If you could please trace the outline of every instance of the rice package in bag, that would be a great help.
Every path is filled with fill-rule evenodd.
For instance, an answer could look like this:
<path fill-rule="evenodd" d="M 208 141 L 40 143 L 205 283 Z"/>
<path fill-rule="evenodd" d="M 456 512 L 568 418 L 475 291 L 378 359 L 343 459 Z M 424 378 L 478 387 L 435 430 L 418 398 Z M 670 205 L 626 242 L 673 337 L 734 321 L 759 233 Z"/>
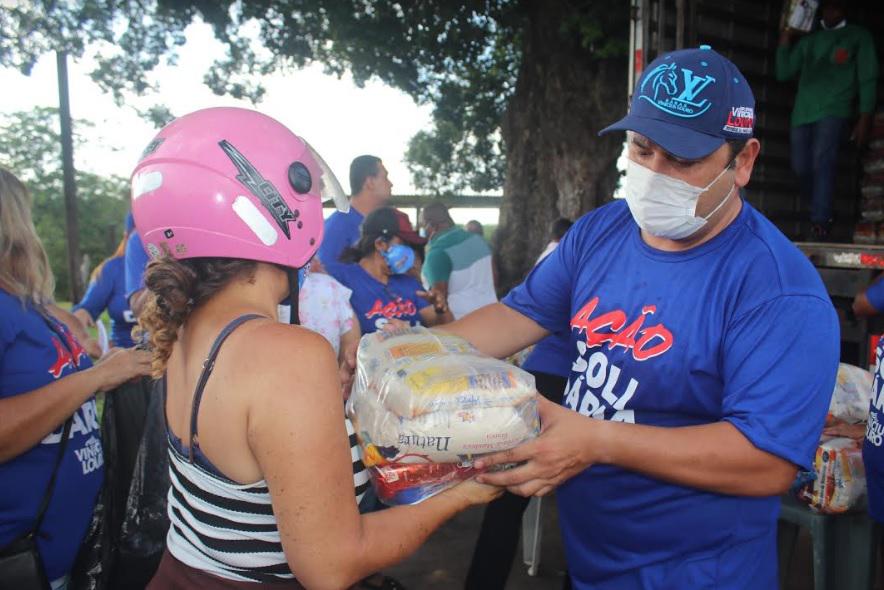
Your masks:
<path fill-rule="evenodd" d="M 347 411 L 355 426 L 363 457 L 381 501 L 391 505 L 416 503 L 476 474 L 472 461 L 480 456 L 512 448 L 538 435 L 539 428 L 533 376 L 503 361 L 482 356 L 467 342 L 454 336 L 417 327 L 366 335 L 361 342 L 357 356 L 357 374 Z"/>
<path fill-rule="evenodd" d="M 849 423 L 864 422 L 868 416 L 873 382 L 873 373 L 859 367 L 840 362 L 835 385 L 830 404 L 829 413 L 834 416 Z"/>
<path fill-rule="evenodd" d="M 860 507 L 866 493 L 866 477 L 862 457 L 862 442 L 847 438 L 834 438 L 824 437 L 816 452 L 813 467 L 817 479 L 799 491 L 798 497 L 816 511 L 828 514 L 836 514 Z"/>

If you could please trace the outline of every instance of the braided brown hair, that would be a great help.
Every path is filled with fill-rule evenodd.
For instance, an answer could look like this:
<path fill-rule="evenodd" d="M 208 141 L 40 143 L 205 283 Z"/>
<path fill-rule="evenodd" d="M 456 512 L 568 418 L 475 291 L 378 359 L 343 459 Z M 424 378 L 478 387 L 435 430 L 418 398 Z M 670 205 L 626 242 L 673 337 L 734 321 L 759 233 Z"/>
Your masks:
<path fill-rule="evenodd" d="M 144 307 L 139 317 L 139 330 L 148 333 L 153 352 L 152 371 L 155 378 L 161 376 L 165 369 L 180 328 L 186 321 L 193 309 L 201 305 L 234 280 L 240 278 L 252 279 L 257 266 L 255 261 L 225 258 L 200 258 L 177 260 L 170 257 L 164 257 L 148 263 L 144 279 L 148 294 Z"/>

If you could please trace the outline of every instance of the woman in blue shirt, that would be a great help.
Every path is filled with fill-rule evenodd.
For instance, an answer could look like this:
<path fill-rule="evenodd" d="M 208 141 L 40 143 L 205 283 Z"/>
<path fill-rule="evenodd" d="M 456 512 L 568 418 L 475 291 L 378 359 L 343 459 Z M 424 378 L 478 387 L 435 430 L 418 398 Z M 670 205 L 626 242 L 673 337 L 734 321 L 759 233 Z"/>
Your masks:
<path fill-rule="evenodd" d="M 32 530 L 58 456 L 64 424 L 70 419 L 69 439 L 60 460 L 49 506 L 35 539 L 45 574 L 54 590 L 65 587 L 72 564 L 92 516 L 95 501 L 103 476 L 103 456 L 94 397 L 96 391 L 107 391 L 136 376 L 150 373 L 150 353 L 116 349 L 93 365 L 86 351 L 67 326 L 56 318 L 52 298 L 54 283 L 46 254 L 35 230 L 30 211 L 30 196 L 22 183 L 12 174 L 0 168 L 0 417 L 0 481 L 16 485 L 0 485 L 0 554 Z M 0 569 L 0 581 L 10 574 Z"/>
<path fill-rule="evenodd" d="M 135 225 L 130 212 L 126 219 L 126 232 L 116 251 L 93 271 L 91 282 L 84 297 L 73 309 L 74 315 L 85 325 L 92 325 L 106 308 L 111 319 L 111 336 L 113 345 L 125 348 L 134 346 L 131 333 L 136 324 L 136 319 L 129 307 L 126 295 L 124 253 L 129 234 Z"/>
<path fill-rule="evenodd" d="M 389 207 L 382 207 L 368 215 L 362 225 L 360 238 L 356 245 L 342 253 L 342 262 L 348 263 L 337 267 L 332 272 L 333 276 L 352 292 L 350 302 L 359 320 L 362 334 L 374 332 L 390 322 L 402 322 L 412 325 L 433 326 L 453 321 L 453 317 L 444 298 L 432 291 L 424 291 L 420 283 L 407 273 L 414 263 L 415 249 L 427 243 L 414 230 L 408 218 L 404 213 Z"/>

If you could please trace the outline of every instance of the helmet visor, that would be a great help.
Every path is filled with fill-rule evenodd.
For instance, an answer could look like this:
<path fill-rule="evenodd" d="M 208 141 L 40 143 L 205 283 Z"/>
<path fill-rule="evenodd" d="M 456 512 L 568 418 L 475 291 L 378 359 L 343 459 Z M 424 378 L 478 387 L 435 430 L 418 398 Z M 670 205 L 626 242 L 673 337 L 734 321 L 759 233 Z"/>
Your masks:
<path fill-rule="evenodd" d="M 307 143 L 307 148 L 315 161 L 320 168 L 321 172 L 321 177 L 319 182 L 321 201 L 324 204 L 332 200 L 337 210 L 345 213 L 349 212 L 350 208 L 349 196 L 344 191 L 332 170 L 315 150 Z"/>

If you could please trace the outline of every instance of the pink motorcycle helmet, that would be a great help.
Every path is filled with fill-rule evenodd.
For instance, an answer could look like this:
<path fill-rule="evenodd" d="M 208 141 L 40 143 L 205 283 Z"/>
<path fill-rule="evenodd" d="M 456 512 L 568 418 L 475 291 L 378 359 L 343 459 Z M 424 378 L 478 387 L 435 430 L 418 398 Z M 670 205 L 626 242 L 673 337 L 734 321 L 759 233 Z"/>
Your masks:
<path fill-rule="evenodd" d="M 332 199 L 339 210 L 349 211 L 349 202 L 335 176 L 315 151 L 303 140 L 273 118 L 248 109 L 223 107 L 200 110 L 178 118 L 163 128 L 146 148 L 131 177 L 132 209 L 137 229 L 151 259 L 166 254 L 178 259 L 205 257 L 239 258 L 275 264 L 292 269 L 304 267 L 317 251 L 323 235 L 322 203 Z"/>

